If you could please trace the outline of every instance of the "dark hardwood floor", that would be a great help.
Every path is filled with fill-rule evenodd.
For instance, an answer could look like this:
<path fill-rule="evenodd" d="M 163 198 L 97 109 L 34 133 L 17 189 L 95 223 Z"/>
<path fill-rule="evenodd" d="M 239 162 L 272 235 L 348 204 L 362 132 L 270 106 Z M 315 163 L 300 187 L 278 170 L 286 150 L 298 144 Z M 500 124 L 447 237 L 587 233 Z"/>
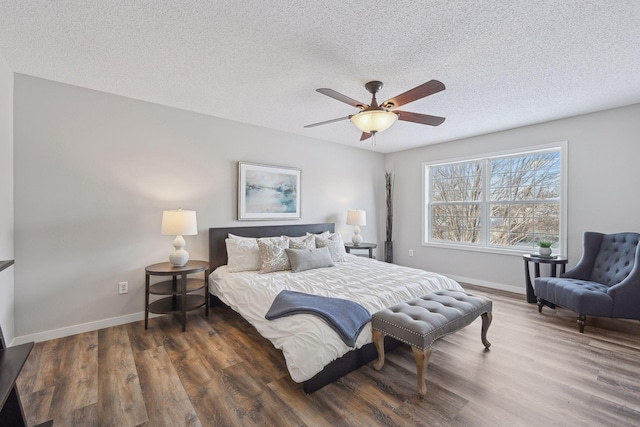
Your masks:
<path fill-rule="evenodd" d="M 169 316 L 152 319 L 146 332 L 142 321 L 37 344 L 17 382 L 30 425 L 54 418 L 54 426 L 272 426 L 364 426 L 385 425 L 470 426 L 640 426 L 640 322 L 634 321 L 588 318 L 584 335 L 577 332 L 574 312 L 545 309 L 542 315 L 520 295 L 465 286 L 470 292 L 488 296 L 494 301 L 493 322 L 487 336 L 493 346 L 486 352 L 480 340 L 481 319 L 461 331 L 438 340 L 426 371 L 427 395 L 423 401 L 416 394 L 415 362 L 407 345 L 388 355 L 384 368 L 379 373 L 369 364 L 311 395 L 304 394 L 301 386 L 290 380 L 282 354 L 238 315 L 226 307 L 214 307 L 207 319 L 203 310 L 190 313 L 185 334 L 177 320 Z"/>

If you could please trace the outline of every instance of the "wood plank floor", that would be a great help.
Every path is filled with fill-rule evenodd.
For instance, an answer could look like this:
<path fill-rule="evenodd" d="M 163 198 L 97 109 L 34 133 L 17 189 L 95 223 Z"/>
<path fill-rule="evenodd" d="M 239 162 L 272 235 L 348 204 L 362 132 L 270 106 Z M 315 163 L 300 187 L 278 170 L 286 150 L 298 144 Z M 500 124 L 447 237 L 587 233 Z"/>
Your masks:
<path fill-rule="evenodd" d="M 236 313 L 225 307 L 214 307 L 207 319 L 202 310 L 189 314 L 187 332 L 183 333 L 177 320 L 169 316 L 152 319 L 146 332 L 142 321 L 36 344 L 18 383 L 30 426 L 54 418 L 54 426 L 301 426 L 372 426 L 377 425 L 476 426 L 640 426 L 640 321 L 588 318 L 584 335 L 578 333 L 573 312 L 547 309 L 538 315 L 536 306 L 524 303 L 524 296 L 466 286 L 473 293 L 489 296 L 494 302 L 493 322 L 487 335 L 493 346 L 486 352 L 480 340 L 480 319 L 461 331 L 437 341 L 426 372 L 427 396 L 423 401 L 417 397 L 414 358 L 408 345 L 388 355 L 386 364 L 380 372 L 367 365 L 309 396 L 289 378 L 283 356 Z"/>

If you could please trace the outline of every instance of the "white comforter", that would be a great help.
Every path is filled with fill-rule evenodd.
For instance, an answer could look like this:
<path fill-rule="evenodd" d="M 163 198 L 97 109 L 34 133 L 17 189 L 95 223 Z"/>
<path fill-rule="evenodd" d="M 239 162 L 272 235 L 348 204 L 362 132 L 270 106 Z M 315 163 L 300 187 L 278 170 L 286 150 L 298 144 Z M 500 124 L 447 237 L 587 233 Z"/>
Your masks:
<path fill-rule="evenodd" d="M 313 294 L 348 299 L 358 302 L 372 314 L 386 307 L 418 297 L 439 289 L 463 289 L 456 281 L 438 274 L 382 262 L 348 254 L 346 260 L 331 267 L 295 273 L 288 271 L 263 274 L 254 271 L 248 272 L 230 273 L 225 265 L 220 267 L 210 274 L 210 292 L 218 297 L 252 324 L 260 334 L 271 341 L 275 347 L 282 350 L 292 379 L 297 382 L 303 382 L 311 378 L 331 362 L 351 350 L 325 322 L 316 316 L 303 314 L 267 321 L 265 315 L 279 292 L 286 289 Z M 372 341 L 371 326 L 369 322 L 357 338 L 356 349 Z"/>

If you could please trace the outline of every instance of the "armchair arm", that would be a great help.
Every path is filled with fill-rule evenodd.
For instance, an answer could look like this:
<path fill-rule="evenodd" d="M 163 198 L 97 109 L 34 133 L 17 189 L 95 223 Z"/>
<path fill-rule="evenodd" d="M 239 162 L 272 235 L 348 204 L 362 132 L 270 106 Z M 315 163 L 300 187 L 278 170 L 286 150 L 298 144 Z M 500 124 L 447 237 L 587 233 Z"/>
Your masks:
<path fill-rule="evenodd" d="M 583 240 L 583 254 L 580 260 L 573 269 L 569 270 L 560 277 L 572 278 L 582 280 L 590 280 L 591 275 L 596 258 L 599 252 L 604 234 L 595 232 L 585 232 Z"/>
<path fill-rule="evenodd" d="M 627 277 L 619 283 L 609 288 L 607 292 L 613 299 L 613 309 L 612 316 L 623 318 L 640 319 L 640 245 L 637 245 L 633 268 Z"/>

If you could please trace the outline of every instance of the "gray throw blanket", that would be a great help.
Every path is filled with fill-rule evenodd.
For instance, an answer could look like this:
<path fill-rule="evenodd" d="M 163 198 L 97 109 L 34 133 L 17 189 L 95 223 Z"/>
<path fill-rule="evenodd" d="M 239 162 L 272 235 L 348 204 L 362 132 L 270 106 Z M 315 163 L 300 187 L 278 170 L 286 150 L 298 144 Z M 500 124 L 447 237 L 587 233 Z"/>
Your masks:
<path fill-rule="evenodd" d="M 299 314 L 311 314 L 322 318 L 331 328 L 335 330 L 346 345 L 353 348 L 361 330 L 371 319 L 371 315 L 362 305 L 350 300 L 320 296 L 292 291 L 284 290 L 277 295 L 264 318 L 268 320 Z"/>

